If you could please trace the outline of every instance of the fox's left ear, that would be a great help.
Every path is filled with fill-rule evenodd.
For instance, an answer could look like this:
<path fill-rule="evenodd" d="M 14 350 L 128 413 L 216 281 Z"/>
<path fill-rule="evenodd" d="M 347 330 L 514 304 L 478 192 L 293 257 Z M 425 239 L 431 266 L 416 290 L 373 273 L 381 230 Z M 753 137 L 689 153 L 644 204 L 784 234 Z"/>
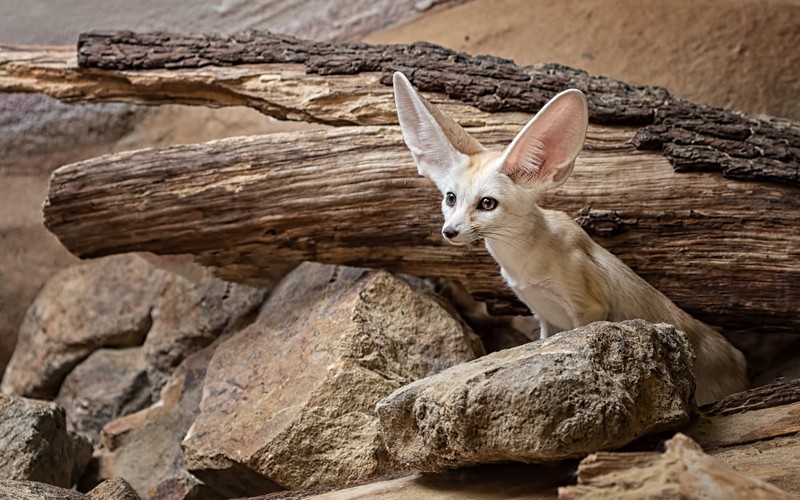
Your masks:
<path fill-rule="evenodd" d="M 400 71 L 393 74 L 394 93 L 399 121 L 404 139 L 412 154 L 420 174 L 430 178 L 442 189 L 453 168 L 458 165 L 466 165 L 469 156 L 484 151 L 483 146 L 463 129 L 457 122 L 430 103 L 416 91 L 406 77 Z"/>
<path fill-rule="evenodd" d="M 500 170 L 520 186 L 542 189 L 552 189 L 564 183 L 572 172 L 575 159 L 583 147 L 588 126 L 588 108 L 586 99 L 582 92 L 574 88 L 560 93 L 548 102 L 526 125 L 504 152 L 501 161 Z"/>

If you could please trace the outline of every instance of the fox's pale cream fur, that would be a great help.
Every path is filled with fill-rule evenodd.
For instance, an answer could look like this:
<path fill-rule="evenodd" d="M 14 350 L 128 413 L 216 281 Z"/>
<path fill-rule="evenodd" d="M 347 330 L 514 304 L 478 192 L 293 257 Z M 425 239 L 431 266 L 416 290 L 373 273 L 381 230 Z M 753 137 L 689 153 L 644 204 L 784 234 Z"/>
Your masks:
<path fill-rule="evenodd" d="M 542 192 L 560 186 L 571 174 L 576 156 L 582 149 L 588 125 L 588 112 L 585 96 L 578 90 L 568 90 L 554 97 L 523 129 L 504 151 L 488 151 L 453 120 L 424 99 L 401 73 L 394 73 L 394 84 L 396 104 L 403 135 L 420 173 L 432 180 L 443 194 L 444 236 L 452 244 L 461 245 L 483 239 L 487 249 L 499 264 L 503 278 L 517 295 L 538 317 L 542 337 L 601 320 L 618 321 L 633 319 L 670 323 L 686 333 L 695 351 L 696 400 L 701 405 L 748 388 L 744 356 L 721 335 L 679 308 L 609 252 L 595 242 L 565 213 L 542 209 L 535 203 Z"/>

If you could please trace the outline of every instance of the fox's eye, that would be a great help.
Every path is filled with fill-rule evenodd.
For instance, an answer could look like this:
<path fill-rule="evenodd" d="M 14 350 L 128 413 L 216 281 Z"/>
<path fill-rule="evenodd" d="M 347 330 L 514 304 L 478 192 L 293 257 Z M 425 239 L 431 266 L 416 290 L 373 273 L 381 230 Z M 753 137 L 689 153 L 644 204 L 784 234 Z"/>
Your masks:
<path fill-rule="evenodd" d="M 481 200 L 478 208 L 485 211 L 490 211 L 497 207 L 497 200 L 493 198 L 489 197 L 483 197 Z"/>
<path fill-rule="evenodd" d="M 455 205 L 456 201 L 456 196 L 455 194 L 451 192 L 447 192 L 445 196 L 445 201 L 448 206 L 452 207 Z"/>

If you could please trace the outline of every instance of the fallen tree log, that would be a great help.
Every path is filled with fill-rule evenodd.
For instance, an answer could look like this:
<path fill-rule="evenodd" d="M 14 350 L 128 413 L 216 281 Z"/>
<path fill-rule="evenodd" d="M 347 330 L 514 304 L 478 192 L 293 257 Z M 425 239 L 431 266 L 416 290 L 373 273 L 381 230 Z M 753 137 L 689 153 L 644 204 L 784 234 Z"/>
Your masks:
<path fill-rule="evenodd" d="M 426 44 L 390 47 L 318 44 L 260 33 L 230 37 L 97 33 L 80 37 L 81 69 L 74 54 L 50 48 L 0 50 L 0 89 L 45 92 L 68 101 L 119 100 L 150 103 L 179 102 L 217 106 L 246 104 L 273 116 L 336 125 L 395 124 L 396 118 L 387 78 L 393 69 L 405 69 L 420 88 L 445 92 L 431 98 L 489 145 L 504 145 L 547 97 L 570 85 L 589 92 L 593 124 L 573 179 L 543 204 L 572 213 L 590 234 L 687 310 L 708 321 L 734 331 L 793 332 L 800 325 L 798 235 L 795 222 L 798 203 L 800 128 L 797 123 L 765 117 L 754 117 L 687 103 L 662 89 L 632 86 L 558 66 L 518 67 L 506 59 L 473 57 Z M 395 127 L 344 127 L 331 131 L 223 141 L 201 145 L 122 154 L 64 167 L 54 175 L 45 209 L 46 224 L 74 254 L 86 257 L 140 249 L 162 254 L 191 253 L 229 279 L 244 281 L 268 280 L 301 259 L 379 267 L 416 274 L 456 277 L 497 312 L 523 310 L 499 281 L 496 266 L 481 248 L 466 252 L 440 244 L 439 194 L 416 174 Z M 744 181 L 731 181 L 707 169 Z"/>
<path fill-rule="evenodd" d="M 0 89 L 45 92 L 65 100 L 120 100 L 149 103 L 178 102 L 216 106 L 246 105 L 276 117 L 338 125 L 396 123 L 390 100 L 374 98 L 388 95 L 391 71 L 403 70 L 420 90 L 445 93 L 452 102 L 466 103 L 489 113 L 516 111 L 535 113 L 552 95 L 571 86 L 586 91 L 593 123 L 638 126 L 630 141 L 640 149 L 659 150 L 681 171 L 718 171 L 731 178 L 800 184 L 800 125 L 789 120 L 743 114 L 696 104 L 671 95 L 661 87 L 635 86 L 559 65 L 516 66 L 512 61 L 490 56 L 473 56 L 430 44 L 395 45 L 337 44 L 317 43 L 264 32 L 249 32 L 233 35 L 181 35 L 166 33 L 95 32 L 79 36 L 77 60 L 73 53 L 50 48 L 22 50 L 0 46 Z M 482 118 L 471 109 L 465 114 L 463 109 L 454 113 L 463 122 L 478 124 Z"/>
<path fill-rule="evenodd" d="M 397 127 L 341 127 L 330 130 L 221 140 L 202 144 L 115 154 L 63 167 L 54 173 L 44 211 L 46 226 L 72 251 L 83 258 L 144 249 L 159 254 L 194 253 L 202 264 L 214 266 L 223 277 L 237 281 L 270 280 L 301 260 L 384 268 L 424 276 L 444 276 L 461 281 L 474 295 L 497 306 L 496 312 L 505 311 L 513 297 L 499 279 L 497 266 L 480 246 L 466 251 L 441 243 L 440 195 L 428 181 L 418 176 Z M 712 173 L 677 174 L 662 156 L 635 150 L 624 142 L 626 129 L 592 127 L 586 150 L 580 155 L 573 178 L 543 204 L 572 213 L 586 230 L 676 302 L 708 321 L 734 331 L 792 331 L 800 324 L 797 308 L 800 236 L 795 228 L 798 189 L 750 182 L 730 181 Z M 487 145 L 506 143 L 514 134 L 513 126 L 475 129 L 474 134 Z M 767 215 L 752 206 L 768 208 Z"/>

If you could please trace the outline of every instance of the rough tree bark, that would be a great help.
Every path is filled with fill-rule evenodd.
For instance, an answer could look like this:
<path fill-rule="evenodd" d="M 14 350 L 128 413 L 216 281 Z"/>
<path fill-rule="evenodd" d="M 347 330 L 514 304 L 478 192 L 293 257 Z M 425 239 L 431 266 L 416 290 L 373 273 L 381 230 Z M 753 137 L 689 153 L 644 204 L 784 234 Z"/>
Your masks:
<path fill-rule="evenodd" d="M 78 63 L 84 67 L 125 70 L 132 69 L 202 67 L 206 65 L 290 63 L 304 64 L 310 74 L 335 75 L 380 72 L 386 84 L 392 71 L 403 70 L 420 90 L 439 92 L 488 112 L 511 111 L 535 112 L 556 93 L 569 88 L 579 88 L 587 94 L 592 122 L 607 124 L 646 124 L 632 140 L 641 148 L 662 150 L 677 168 L 685 170 L 720 170 L 729 177 L 796 183 L 800 180 L 800 127 L 787 120 L 764 117 L 757 118 L 697 104 L 672 96 L 664 88 L 630 85 L 559 65 L 520 67 L 509 60 L 490 56 L 472 56 L 427 43 L 408 45 L 325 44 L 311 42 L 264 32 L 250 32 L 224 37 L 216 35 L 182 36 L 160 33 L 139 35 L 128 32 L 95 32 L 81 35 L 78 42 Z"/>
<path fill-rule="evenodd" d="M 489 145 L 500 145 L 510 140 L 518 127 L 553 93 L 572 85 L 589 92 L 593 125 L 573 178 L 543 204 L 572 213 L 590 234 L 686 309 L 709 322 L 740 331 L 795 331 L 800 322 L 797 310 L 800 236 L 796 228 L 800 135 L 798 123 L 698 106 L 674 97 L 662 89 L 631 86 L 558 66 L 520 67 L 493 57 L 473 57 L 425 44 L 390 47 L 315 44 L 256 32 L 227 38 L 98 33 L 81 36 L 80 68 L 74 66 L 74 56 L 52 48 L 0 51 L 0 87 L 11 90 L 44 91 L 66 100 L 126 100 L 138 102 L 182 102 L 211 105 L 249 105 L 274 116 L 337 125 L 395 124 L 388 77 L 393 69 L 403 69 L 423 89 L 445 92 L 431 97 Z M 300 259 L 381 267 L 424 275 L 448 276 L 462 280 L 477 296 L 490 300 L 503 312 L 511 296 L 497 277 L 497 267 L 480 247 L 466 252 L 439 244 L 439 194 L 423 179 L 418 178 L 395 127 L 342 127 L 327 131 L 221 141 L 200 145 L 129 153 L 96 159 L 62 168 L 54 176 L 45 210 L 46 224 L 72 252 L 85 257 L 133 250 L 195 254 L 202 263 L 218 266 L 223 277 L 240 280 L 268 279 Z"/>

